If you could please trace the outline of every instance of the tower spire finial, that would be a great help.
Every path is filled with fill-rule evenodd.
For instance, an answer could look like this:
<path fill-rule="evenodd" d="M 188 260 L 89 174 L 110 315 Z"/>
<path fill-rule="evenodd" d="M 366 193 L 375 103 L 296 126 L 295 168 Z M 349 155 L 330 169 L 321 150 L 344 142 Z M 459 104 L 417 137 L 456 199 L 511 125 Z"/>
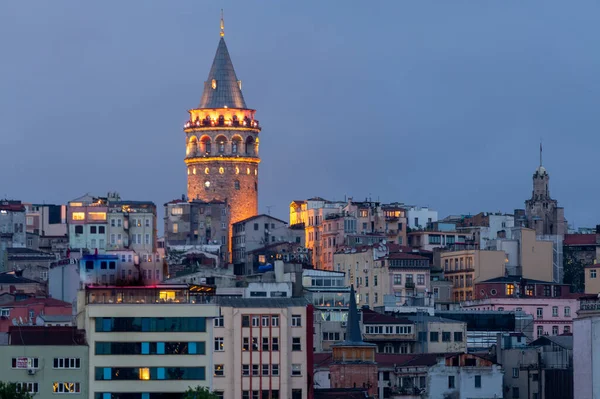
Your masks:
<path fill-rule="evenodd" d="M 542 140 L 540 140 L 540 168 L 542 165 Z"/>
<path fill-rule="evenodd" d="M 221 9 L 220 29 L 220 36 L 223 37 L 224 37 L 224 24 L 223 9 Z"/>

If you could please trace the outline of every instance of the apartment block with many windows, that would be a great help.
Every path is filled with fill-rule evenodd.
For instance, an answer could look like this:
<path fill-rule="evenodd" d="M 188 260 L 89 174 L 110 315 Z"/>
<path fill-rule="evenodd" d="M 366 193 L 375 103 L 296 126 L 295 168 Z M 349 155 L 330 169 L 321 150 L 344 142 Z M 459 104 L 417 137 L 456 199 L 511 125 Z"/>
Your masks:
<path fill-rule="evenodd" d="M 17 384 L 18 388 L 31 394 L 37 399 L 55 398 L 59 395 L 77 395 L 77 397 L 86 397 L 88 384 L 88 348 L 85 344 L 84 334 L 72 327 L 11 326 L 8 335 L 8 341 L 6 345 L 0 345 L 0 373 L 3 382 L 13 382 Z"/>
<path fill-rule="evenodd" d="M 304 399 L 312 397 L 311 391 L 312 385 L 310 376 L 313 371 L 313 307 L 303 298 L 285 298 L 275 299 L 249 298 L 219 298 L 221 316 L 214 320 L 214 324 L 212 348 L 213 352 L 213 362 L 211 371 L 213 376 L 213 389 L 221 398 L 264 399 Z"/>
<path fill-rule="evenodd" d="M 173 285 L 159 285 L 143 287 L 88 287 L 78 293 L 78 326 L 85 329 L 90 352 L 89 369 L 89 399 L 109 399 L 115 397 L 146 399 L 162 398 L 166 396 L 179 397 L 191 386 L 211 387 L 213 378 L 212 345 L 211 333 L 214 319 L 218 313 L 217 307 L 214 303 L 214 288 L 203 286 Z"/>

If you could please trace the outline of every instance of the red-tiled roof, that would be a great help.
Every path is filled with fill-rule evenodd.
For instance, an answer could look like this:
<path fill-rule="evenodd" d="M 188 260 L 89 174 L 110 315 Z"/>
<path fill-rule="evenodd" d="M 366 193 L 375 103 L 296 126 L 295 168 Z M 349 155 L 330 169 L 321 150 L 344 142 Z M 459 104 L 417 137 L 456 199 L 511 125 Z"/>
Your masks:
<path fill-rule="evenodd" d="M 563 244 L 569 246 L 593 245 L 596 245 L 596 234 L 566 234 L 563 240 Z"/>
<path fill-rule="evenodd" d="M 583 266 L 586 268 L 600 268 L 600 264 L 598 263 L 595 264 Z"/>
<path fill-rule="evenodd" d="M 57 327 L 25 326 L 9 326 L 9 345 L 85 345 L 85 333 L 75 327 L 67 327 L 63 326 Z"/>
<path fill-rule="evenodd" d="M 362 318 L 363 324 L 413 324 L 413 322 L 405 318 L 399 318 L 392 316 L 379 313 L 369 309 L 364 308 L 366 309 L 362 309 Z"/>
<path fill-rule="evenodd" d="M 4 307 L 13 307 L 11 308 L 20 307 L 25 307 L 31 305 L 38 304 L 42 304 L 47 307 L 72 307 L 71 303 L 66 302 L 53 298 L 32 298 L 28 298 L 24 300 L 15 301 L 1 305 Z"/>

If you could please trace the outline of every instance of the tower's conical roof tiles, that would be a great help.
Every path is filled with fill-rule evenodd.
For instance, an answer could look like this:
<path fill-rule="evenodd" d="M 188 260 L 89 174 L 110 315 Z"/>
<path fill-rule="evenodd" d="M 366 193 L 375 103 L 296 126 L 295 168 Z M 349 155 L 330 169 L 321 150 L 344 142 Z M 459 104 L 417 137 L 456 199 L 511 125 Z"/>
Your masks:
<path fill-rule="evenodd" d="M 221 36 L 218 46 L 208 78 L 204 85 L 204 89 L 200 103 L 199 108 L 247 108 L 243 96 L 228 50 L 224 38 Z"/>

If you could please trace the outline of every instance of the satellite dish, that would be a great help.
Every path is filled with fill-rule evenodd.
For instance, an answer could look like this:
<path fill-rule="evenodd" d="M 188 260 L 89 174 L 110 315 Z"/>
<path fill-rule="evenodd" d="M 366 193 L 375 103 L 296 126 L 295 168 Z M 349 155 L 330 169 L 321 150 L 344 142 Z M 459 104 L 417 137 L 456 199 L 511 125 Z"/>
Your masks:
<path fill-rule="evenodd" d="M 14 326 L 18 326 L 18 322 L 17 322 L 16 318 L 14 318 L 12 319 L 12 323 Z"/>

